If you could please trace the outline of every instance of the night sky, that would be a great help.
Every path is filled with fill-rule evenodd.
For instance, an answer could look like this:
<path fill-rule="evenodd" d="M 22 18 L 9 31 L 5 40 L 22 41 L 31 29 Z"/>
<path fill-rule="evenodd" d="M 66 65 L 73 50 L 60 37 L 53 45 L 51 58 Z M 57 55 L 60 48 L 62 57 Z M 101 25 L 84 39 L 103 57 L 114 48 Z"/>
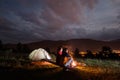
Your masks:
<path fill-rule="evenodd" d="M 86 38 L 100 40 L 109 40 L 120 39 L 120 0 L 0 0 L 0 40 L 1 40 L 6 43 L 26 42 L 30 42 L 44 40 L 64 40 L 78 38 Z"/>

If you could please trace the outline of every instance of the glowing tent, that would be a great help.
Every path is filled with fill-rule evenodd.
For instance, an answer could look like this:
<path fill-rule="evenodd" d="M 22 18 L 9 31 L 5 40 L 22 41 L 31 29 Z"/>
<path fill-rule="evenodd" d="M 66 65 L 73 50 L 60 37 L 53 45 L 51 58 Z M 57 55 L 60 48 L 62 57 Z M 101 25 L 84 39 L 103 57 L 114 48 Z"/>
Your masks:
<path fill-rule="evenodd" d="M 33 50 L 29 55 L 29 59 L 34 61 L 46 59 L 44 60 L 50 60 L 51 58 L 51 57 L 47 51 L 46 50 L 42 48 L 40 48 Z"/>

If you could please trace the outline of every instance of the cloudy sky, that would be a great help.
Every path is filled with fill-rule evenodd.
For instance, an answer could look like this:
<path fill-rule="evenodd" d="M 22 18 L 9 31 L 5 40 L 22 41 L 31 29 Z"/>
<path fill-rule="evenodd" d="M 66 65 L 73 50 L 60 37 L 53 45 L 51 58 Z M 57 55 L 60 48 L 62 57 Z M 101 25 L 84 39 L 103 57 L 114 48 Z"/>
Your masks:
<path fill-rule="evenodd" d="M 107 40 L 120 39 L 120 0 L 0 0 L 0 40 L 1 40 L 6 43 L 26 42 L 30 42 L 44 40 L 64 40 L 76 38 L 87 38 L 101 40 Z"/>

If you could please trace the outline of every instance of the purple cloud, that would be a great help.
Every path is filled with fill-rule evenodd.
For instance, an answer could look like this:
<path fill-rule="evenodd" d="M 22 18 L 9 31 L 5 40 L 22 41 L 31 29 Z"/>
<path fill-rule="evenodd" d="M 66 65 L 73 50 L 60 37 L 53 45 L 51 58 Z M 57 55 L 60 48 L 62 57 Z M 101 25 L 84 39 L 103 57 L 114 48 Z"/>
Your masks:
<path fill-rule="evenodd" d="M 23 42 L 45 40 L 47 39 L 54 40 L 77 38 L 87 38 L 98 39 L 103 40 L 116 39 L 120 38 L 119 34 L 120 30 L 118 29 L 120 26 L 119 18 L 120 14 L 119 9 L 120 11 L 120 5 L 119 7 L 120 1 L 118 0 L 1 0 L 0 3 L 0 28 L 1 26 L 0 33 L 0 39 L 5 41 L 6 42 Z"/>

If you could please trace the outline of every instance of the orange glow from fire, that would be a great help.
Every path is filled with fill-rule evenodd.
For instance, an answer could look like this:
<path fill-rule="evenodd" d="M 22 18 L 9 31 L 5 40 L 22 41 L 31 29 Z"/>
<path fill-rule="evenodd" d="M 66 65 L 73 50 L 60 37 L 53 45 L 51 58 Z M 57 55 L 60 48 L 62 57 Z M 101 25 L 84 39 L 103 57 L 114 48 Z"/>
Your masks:
<path fill-rule="evenodd" d="M 77 62 L 73 61 L 72 63 L 72 67 L 73 67 L 77 66 Z"/>

